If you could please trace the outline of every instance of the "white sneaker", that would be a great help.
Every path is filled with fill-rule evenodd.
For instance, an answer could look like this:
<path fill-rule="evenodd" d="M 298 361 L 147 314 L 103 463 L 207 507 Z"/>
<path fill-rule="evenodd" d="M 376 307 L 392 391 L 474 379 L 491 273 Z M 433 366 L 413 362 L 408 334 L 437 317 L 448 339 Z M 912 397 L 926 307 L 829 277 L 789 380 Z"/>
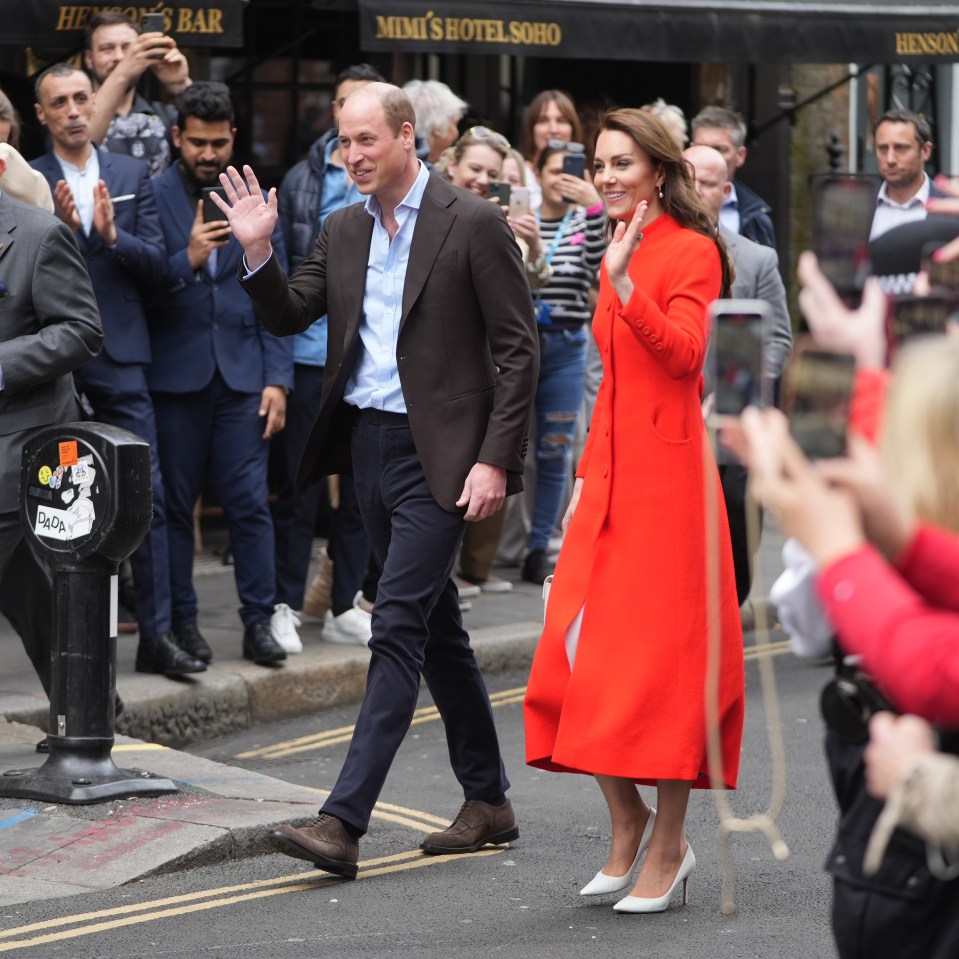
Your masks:
<path fill-rule="evenodd" d="M 303 651 L 303 645 L 295 628 L 301 626 L 301 620 L 291 608 L 285 603 L 275 604 L 273 616 L 271 618 L 271 625 L 274 636 L 280 646 L 288 653 L 299 653 Z"/>
<path fill-rule="evenodd" d="M 336 616 L 333 615 L 332 610 L 327 611 L 324 621 L 323 638 L 334 643 L 351 644 L 367 646 L 370 641 L 372 633 L 371 629 L 372 615 L 355 606 Z"/>

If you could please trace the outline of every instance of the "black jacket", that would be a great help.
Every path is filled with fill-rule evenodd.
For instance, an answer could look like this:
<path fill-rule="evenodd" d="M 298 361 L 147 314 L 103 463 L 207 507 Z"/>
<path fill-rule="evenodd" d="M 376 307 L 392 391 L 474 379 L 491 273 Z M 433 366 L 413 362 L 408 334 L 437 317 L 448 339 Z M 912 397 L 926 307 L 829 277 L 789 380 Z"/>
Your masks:
<path fill-rule="evenodd" d="M 762 245 L 776 249 L 775 230 L 770 216 L 771 208 L 761 197 L 737 180 L 735 186 L 740 218 L 740 227 L 738 233 Z"/>

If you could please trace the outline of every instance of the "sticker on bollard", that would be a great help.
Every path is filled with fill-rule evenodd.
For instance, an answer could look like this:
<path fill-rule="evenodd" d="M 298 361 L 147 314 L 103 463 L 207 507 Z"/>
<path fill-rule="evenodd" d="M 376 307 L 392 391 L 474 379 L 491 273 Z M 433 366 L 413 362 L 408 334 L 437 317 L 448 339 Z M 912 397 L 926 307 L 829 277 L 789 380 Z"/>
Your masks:
<path fill-rule="evenodd" d="M 138 436 L 118 428 L 98 423 L 72 423 L 40 430 L 23 447 L 21 466 L 21 517 L 30 545 L 52 572 L 54 596 L 48 760 L 39 769 L 7 770 L 0 779 L 0 796 L 26 798 L 70 804 L 88 804 L 131 795 L 154 795 L 178 791 L 173 782 L 139 770 L 119 770 L 112 760 L 115 721 L 116 623 L 114 600 L 119 564 L 137 548 L 151 526 L 153 506 L 149 445 Z"/>

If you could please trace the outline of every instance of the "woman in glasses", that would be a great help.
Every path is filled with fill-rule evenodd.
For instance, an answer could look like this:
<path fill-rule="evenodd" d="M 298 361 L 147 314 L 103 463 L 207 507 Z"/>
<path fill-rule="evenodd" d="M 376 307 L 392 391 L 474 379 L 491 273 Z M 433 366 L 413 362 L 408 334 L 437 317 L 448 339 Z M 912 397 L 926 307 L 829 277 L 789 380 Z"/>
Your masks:
<path fill-rule="evenodd" d="M 590 297 L 605 248 L 606 215 L 601 198 L 590 181 L 563 171 L 567 152 L 547 145 L 540 153 L 537 170 L 543 194 L 539 215 L 545 257 L 553 271 L 550 281 L 534 293 L 541 354 L 541 362 L 535 402 L 536 442 L 535 457 L 537 470 L 530 532 L 522 573 L 523 579 L 540 585 L 553 570 L 547 558 L 548 544 L 566 497 L 577 416 L 584 399 L 588 332 L 586 328 L 592 316 Z"/>
<path fill-rule="evenodd" d="M 538 768 L 594 775 L 609 809 L 613 837 L 607 861 L 580 893 L 589 896 L 630 890 L 615 910 L 634 913 L 664 911 L 679 884 L 685 888 L 696 861 L 683 829 L 690 788 L 736 787 L 744 706 L 742 634 L 725 510 L 710 510 L 716 533 L 707 537 L 707 483 L 712 485 L 712 502 L 722 504 L 718 472 L 708 449 L 700 404 L 703 363 L 707 342 L 706 304 L 728 293 L 730 273 L 724 247 L 700 203 L 681 151 L 658 119 L 637 109 L 608 112 L 601 123 L 594 156 L 594 183 L 615 226 L 604 260 L 593 330 L 603 363 L 603 376 L 571 502 L 563 522 L 566 530 L 525 700 L 527 761 Z M 720 642 L 716 661 L 721 770 L 706 764 L 707 543 L 718 542 L 716 611 Z M 655 811 L 644 799 L 637 784 L 657 786 Z"/>

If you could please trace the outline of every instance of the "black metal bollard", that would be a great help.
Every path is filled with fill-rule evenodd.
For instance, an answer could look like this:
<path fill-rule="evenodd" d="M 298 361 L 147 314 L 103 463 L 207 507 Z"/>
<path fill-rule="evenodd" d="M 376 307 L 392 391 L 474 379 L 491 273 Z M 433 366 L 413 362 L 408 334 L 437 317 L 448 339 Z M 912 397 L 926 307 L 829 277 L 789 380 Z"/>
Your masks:
<path fill-rule="evenodd" d="M 132 433 L 105 424 L 72 423 L 39 431 L 23 448 L 21 474 L 21 516 L 32 547 L 52 569 L 54 590 L 49 755 L 39 770 L 7 770 L 0 779 L 0 796 L 30 798 L 68 804 L 88 804 L 128 795 L 146 795 L 176 792 L 175 783 L 147 772 L 118 769 L 111 756 L 114 741 L 118 572 L 120 563 L 138 547 L 153 520 L 149 445 Z"/>

